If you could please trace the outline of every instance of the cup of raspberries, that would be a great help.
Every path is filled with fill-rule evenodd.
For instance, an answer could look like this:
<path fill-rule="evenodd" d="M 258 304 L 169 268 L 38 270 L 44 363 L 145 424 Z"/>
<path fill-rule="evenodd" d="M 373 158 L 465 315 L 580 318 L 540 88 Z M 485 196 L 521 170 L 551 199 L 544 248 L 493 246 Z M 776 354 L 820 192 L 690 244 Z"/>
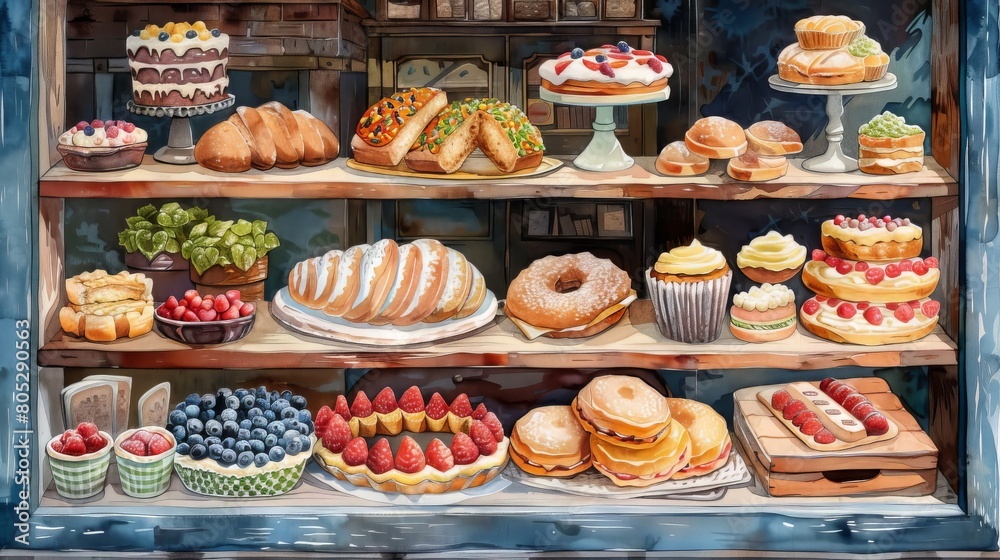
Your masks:
<path fill-rule="evenodd" d="M 99 430 L 95 423 L 83 422 L 73 429 L 68 430 L 50 440 L 45 447 L 58 494 L 66 498 L 75 499 L 89 498 L 102 492 L 110 463 L 112 437 L 107 433 Z"/>
<path fill-rule="evenodd" d="M 169 486 L 175 452 L 175 439 L 171 432 L 159 427 L 152 426 L 124 431 L 115 441 L 114 451 L 123 490 L 127 495 L 139 498 L 156 497 L 166 491 Z"/>

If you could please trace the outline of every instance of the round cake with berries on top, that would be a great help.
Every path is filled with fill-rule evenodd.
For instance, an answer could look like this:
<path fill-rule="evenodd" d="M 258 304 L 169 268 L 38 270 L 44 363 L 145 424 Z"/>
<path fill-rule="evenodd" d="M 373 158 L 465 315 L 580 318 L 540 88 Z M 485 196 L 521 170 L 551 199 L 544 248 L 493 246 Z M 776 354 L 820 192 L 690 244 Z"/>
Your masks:
<path fill-rule="evenodd" d="M 542 64 L 539 70 L 542 88 L 553 93 L 580 95 L 622 95 L 660 92 L 667 88 L 668 78 L 672 77 L 673 69 L 664 56 L 645 50 L 633 49 L 623 40 L 616 45 L 607 45 L 587 50 L 576 48 Z"/>
<path fill-rule="evenodd" d="M 163 27 L 151 24 L 140 30 L 136 30 L 125 40 L 132 81 L 134 103 L 145 106 L 169 107 L 202 105 L 225 100 L 228 83 L 227 68 L 229 57 L 229 36 L 216 29 L 209 30 L 204 22 L 197 21 L 193 24 L 169 22 Z"/>
<path fill-rule="evenodd" d="M 335 407 L 323 406 L 314 418 L 318 440 L 313 456 L 323 468 L 337 478 L 361 487 L 370 487 L 376 490 L 414 495 L 442 493 L 480 486 L 496 477 L 507 463 L 509 441 L 498 418 L 481 403 L 474 410 L 466 394 L 459 394 L 449 406 L 436 391 L 426 403 L 417 386 L 412 386 L 397 400 L 391 388 L 385 388 L 372 401 L 360 390 L 349 407 L 343 395 L 338 396 Z M 435 436 L 435 432 L 453 433 L 450 445 Z"/>

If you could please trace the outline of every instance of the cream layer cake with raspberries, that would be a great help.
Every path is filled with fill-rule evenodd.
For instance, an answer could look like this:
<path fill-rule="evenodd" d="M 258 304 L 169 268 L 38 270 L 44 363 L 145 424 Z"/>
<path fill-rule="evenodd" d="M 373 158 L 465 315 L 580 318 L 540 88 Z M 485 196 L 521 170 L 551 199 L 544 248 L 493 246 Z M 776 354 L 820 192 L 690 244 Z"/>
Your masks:
<path fill-rule="evenodd" d="M 556 93 L 580 95 L 623 95 L 659 92 L 666 88 L 668 79 L 672 76 L 673 69 L 664 56 L 645 50 L 633 49 L 623 40 L 616 45 L 607 45 L 587 50 L 576 48 L 542 64 L 539 71 L 543 89 Z"/>

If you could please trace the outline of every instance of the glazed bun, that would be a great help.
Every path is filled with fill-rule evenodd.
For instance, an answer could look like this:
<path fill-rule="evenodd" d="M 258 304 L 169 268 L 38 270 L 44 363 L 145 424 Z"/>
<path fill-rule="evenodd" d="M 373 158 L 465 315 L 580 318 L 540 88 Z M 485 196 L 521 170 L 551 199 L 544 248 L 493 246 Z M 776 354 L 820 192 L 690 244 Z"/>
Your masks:
<path fill-rule="evenodd" d="M 686 429 L 678 421 L 672 421 L 653 447 L 639 448 L 617 445 L 599 437 L 592 437 L 590 441 L 594 467 L 618 486 L 644 487 L 667 480 L 672 477 L 688 464 L 691 453 L 691 441 Z"/>
<path fill-rule="evenodd" d="M 640 448 L 655 446 L 667 430 L 671 421 L 670 410 L 664 397 L 658 392 L 638 378 L 620 375 L 609 375 L 596 378 L 582 389 L 573 403 L 573 409 L 585 430 L 599 438 L 621 446 Z"/>
<path fill-rule="evenodd" d="M 548 406 L 533 409 L 517 421 L 511 433 L 510 456 L 516 465 L 526 472 L 540 476 L 565 477 L 572 476 L 589 468 L 591 464 L 590 435 L 584 430 L 569 406 Z"/>
<path fill-rule="evenodd" d="M 720 117 L 713 116 L 699 119 L 685 134 L 685 144 L 692 153 L 709 159 L 724 159 L 737 157 L 743 154 L 747 148 L 747 139 L 742 127 L 730 120 Z"/>
<path fill-rule="evenodd" d="M 663 175 L 676 176 L 689 176 L 702 174 L 708 170 L 710 163 L 709 159 L 700 155 L 691 152 L 684 141 L 676 141 L 668 144 L 663 148 L 655 162 L 656 170 Z"/>
<path fill-rule="evenodd" d="M 703 403 L 688 399 L 668 398 L 667 402 L 675 422 L 681 424 L 687 432 L 691 442 L 690 458 L 687 465 L 673 475 L 672 479 L 682 479 L 707 474 L 723 466 L 728 460 L 732 445 L 725 419 L 711 407 Z M 794 317 L 795 310 L 791 310 Z"/>

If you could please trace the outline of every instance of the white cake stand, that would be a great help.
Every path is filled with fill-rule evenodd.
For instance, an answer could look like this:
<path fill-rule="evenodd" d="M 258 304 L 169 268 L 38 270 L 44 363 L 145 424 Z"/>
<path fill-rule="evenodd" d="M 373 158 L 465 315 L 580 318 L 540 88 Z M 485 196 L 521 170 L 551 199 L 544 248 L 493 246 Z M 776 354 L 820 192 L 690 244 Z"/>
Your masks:
<path fill-rule="evenodd" d="M 663 101 L 669 98 L 670 90 L 669 86 L 660 91 L 649 93 L 606 96 L 596 95 L 592 96 L 554 93 L 543 88 L 539 91 L 541 99 L 555 103 L 578 106 L 597 107 L 593 125 L 594 134 L 589 144 L 573 162 L 576 167 L 590 171 L 616 171 L 630 168 L 634 163 L 634 159 L 625 153 L 615 134 L 615 125 L 613 107 L 620 105 L 635 105 Z"/>
<path fill-rule="evenodd" d="M 842 117 L 844 113 L 843 96 L 848 95 L 860 95 L 888 91 L 896 88 L 897 80 L 894 74 L 888 72 L 883 78 L 877 81 L 831 86 L 795 83 L 784 80 L 777 75 L 771 76 L 768 81 L 772 88 L 778 91 L 809 95 L 822 95 L 827 96 L 826 110 L 829 121 L 825 130 L 828 147 L 824 154 L 805 160 L 802 164 L 803 168 L 814 172 L 831 173 L 843 173 L 859 169 L 857 160 L 845 155 L 841 146 L 844 136 Z"/>
<path fill-rule="evenodd" d="M 148 116 L 162 117 L 166 116 L 172 118 L 167 145 L 156 151 L 152 157 L 157 161 L 168 164 L 187 165 L 196 163 L 194 156 L 194 145 L 190 121 L 190 117 L 212 113 L 232 106 L 236 100 L 233 94 L 227 94 L 227 98 L 221 101 L 201 105 L 169 107 L 139 105 L 130 100 L 127 104 L 127 109 L 133 113 Z"/>

